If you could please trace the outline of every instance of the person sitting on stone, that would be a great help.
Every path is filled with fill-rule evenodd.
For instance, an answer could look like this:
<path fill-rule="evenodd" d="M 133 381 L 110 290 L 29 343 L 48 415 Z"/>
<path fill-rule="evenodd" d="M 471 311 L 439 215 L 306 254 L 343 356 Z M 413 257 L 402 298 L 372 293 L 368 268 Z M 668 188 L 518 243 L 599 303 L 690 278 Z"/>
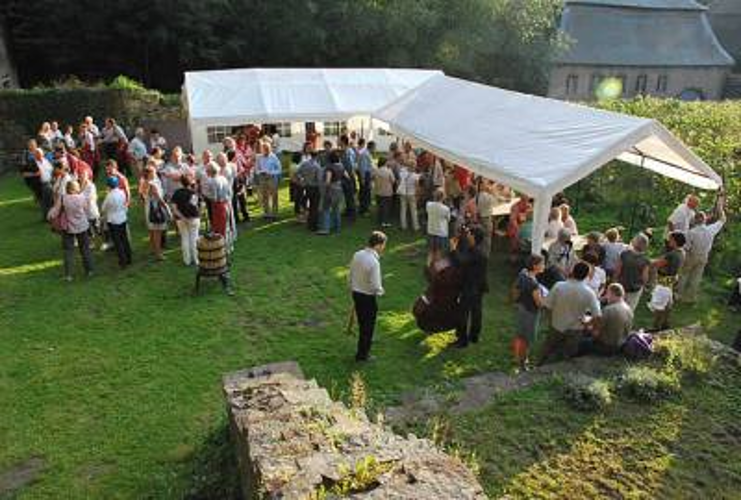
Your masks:
<path fill-rule="evenodd" d="M 581 261 L 575 264 L 570 277 L 567 281 L 557 283 L 545 299 L 544 304 L 551 312 L 551 328 L 547 337 L 537 365 L 541 365 L 552 356 L 559 353 L 567 359 L 578 354 L 581 341 L 587 327 L 594 330 L 599 331 L 602 312 L 597 296 L 585 283 L 591 271 L 589 263 Z"/>
<path fill-rule="evenodd" d="M 625 291 L 620 283 L 612 283 L 607 288 L 606 294 L 607 304 L 602 311 L 602 318 L 599 328 L 594 330 L 587 351 L 603 355 L 615 355 L 619 353 L 625 340 L 632 330 L 634 315 L 629 305 L 624 301 Z"/>

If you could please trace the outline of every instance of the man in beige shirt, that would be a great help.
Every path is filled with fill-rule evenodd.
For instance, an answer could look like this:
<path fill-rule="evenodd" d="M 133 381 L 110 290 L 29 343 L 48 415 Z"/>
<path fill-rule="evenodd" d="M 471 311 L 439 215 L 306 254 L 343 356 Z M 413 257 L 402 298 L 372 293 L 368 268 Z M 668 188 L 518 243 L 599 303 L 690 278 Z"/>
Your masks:
<path fill-rule="evenodd" d="M 373 178 L 377 204 L 378 206 L 378 222 L 381 227 L 390 227 L 391 211 L 393 199 L 395 179 L 394 175 L 388 164 L 384 164 L 378 168 L 373 170 Z"/>
<path fill-rule="evenodd" d="M 478 216 L 481 227 L 484 233 L 484 239 L 481 246 L 481 250 L 488 258 L 491 252 L 493 227 L 493 211 L 496 204 L 496 199 L 492 192 L 492 187 L 489 181 L 484 180 L 480 185 L 478 193 L 476 197 L 476 203 Z"/>

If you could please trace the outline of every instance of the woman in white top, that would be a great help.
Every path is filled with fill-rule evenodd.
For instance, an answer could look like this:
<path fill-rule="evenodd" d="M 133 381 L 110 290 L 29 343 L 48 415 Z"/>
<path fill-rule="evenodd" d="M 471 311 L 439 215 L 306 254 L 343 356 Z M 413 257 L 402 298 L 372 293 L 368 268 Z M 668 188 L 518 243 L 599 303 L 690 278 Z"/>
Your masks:
<path fill-rule="evenodd" d="M 69 168 L 65 162 L 61 162 L 54 165 L 52 176 L 52 194 L 54 203 L 57 203 L 67 193 L 67 184 L 73 180 L 69 172 Z"/>
<path fill-rule="evenodd" d="M 411 219 L 413 231 L 417 232 L 420 230 L 417 209 L 417 200 L 416 196 L 418 184 L 421 176 L 411 167 L 406 164 L 402 164 L 399 173 L 399 181 L 397 189 L 397 194 L 400 200 L 400 223 L 402 231 L 407 229 L 407 210 Z"/>
<path fill-rule="evenodd" d="M 561 213 L 561 217 L 563 224 L 564 228 L 568 229 L 573 237 L 579 234 L 576 222 L 570 213 L 570 207 L 567 203 L 560 206 Z"/>
<path fill-rule="evenodd" d="M 598 257 L 596 254 L 590 252 L 584 255 L 584 261 L 590 264 L 591 268 L 590 274 L 585 282 L 595 293 L 598 298 L 601 297 L 605 290 L 607 283 L 607 275 L 605 270 L 599 266 Z"/>
<path fill-rule="evenodd" d="M 43 122 L 37 134 L 37 141 L 39 145 L 42 149 L 50 150 L 53 146 L 54 134 L 52 130 L 49 122 Z"/>
<path fill-rule="evenodd" d="M 549 215 L 548 224 L 545 235 L 545 239 L 554 239 L 558 237 L 559 231 L 565 227 L 561 219 L 561 211 L 559 207 L 555 207 L 551 209 Z"/>
<path fill-rule="evenodd" d="M 89 202 L 81 192 L 79 184 L 75 181 L 69 181 L 65 186 L 65 193 L 57 201 L 52 210 L 51 217 L 55 217 L 62 211 L 66 219 L 66 226 L 61 228 L 62 245 L 64 252 L 64 278 L 67 282 L 72 280 L 72 268 L 74 260 L 74 249 L 76 240 L 86 274 L 91 277 L 93 269 L 89 235 L 88 208 Z"/>
<path fill-rule="evenodd" d="M 83 174 L 79 182 L 81 193 L 86 199 L 88 203 L 87 210 L 87 214 L 90 227 L 91 236 L 94 237 L 99 231 L 100 227 L 99 225 L 100 213 L 98 205 L 98 197 L 96 185 L 88 179 L 88 176 Z"/>
<path fill-rule="evenodd" d="M 74 138 L 74 127 L 70 125 L 65 127 L 65 132 L 63 136 L 63 140 L 65 145 L 68 150 L 76 148 L 76 142 Z"/>
<path fill-rule="evenodd" d="M 171 219 L 170 210 L 163 197 L 163 189 L 156 172 L 155 164 L 151 159 L 144 171 L 144 176 L 140 191 L 144 199 L 145 213 L 146 221 L 149 233 L 150 248 L 156 260 L 160 261 L 164 260 L 162 252 L 162 239 L 163 233 L 167 230 L 168 222 Z M 159 216 L 159 220 L 155 219 Z"/>

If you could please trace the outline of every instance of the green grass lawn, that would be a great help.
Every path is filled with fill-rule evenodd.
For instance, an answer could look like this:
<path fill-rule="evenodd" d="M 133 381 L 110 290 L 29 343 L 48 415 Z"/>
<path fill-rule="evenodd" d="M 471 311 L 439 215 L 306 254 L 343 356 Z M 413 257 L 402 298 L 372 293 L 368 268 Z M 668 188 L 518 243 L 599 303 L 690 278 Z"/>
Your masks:
<path fill-rule="evenodd" d="M 173 236 L 165 263 L 153 263 L 148 256 L 143 219 L 139 207 L 131 214 L 135 265 L 119 272 L 113 253 L 95 253 L 96 275 L 87 281 L 78 267 L 73 284 L 61 281 L 61 241 L 43 224 L 24 184 L 14 177 L 0 178 L 0 474 L 36 456 L 45 466 L 37 480 L 14 494 L 14 498 L 223 498 L 233 492 L 235 481 L 226 432 L 220 377 L 226 372 L 274 361 L 295 360 L 336 397 L 345 397 L 352 372 L 361 370 L 375 408 L 396 402 L 403 392 L 417 387 L 454 388 L 460 378 L 480 372 L 511 369 L 508 349 L 514 317 L 505 300 L 514 272 L 499 252 L 490 264 L 491 295 L 487 295 L 482 343 L 464 351 L 444 349 L 449 336 L 426 337 L 416 329 L 409 308 L 423 288 L 424 243 L 421 237 L 391 229 L 389 246 L 382 262 L 387 295 L 382 300 L 374 363 L 359 368 L 353 361 L 355 338 L 344 333 L 349 304 L 345 268 L 353 252 L 362 245 L 373 225 L 369 218 L 345 228 L 340 236 L 316 237 L 288 217 L 269 225 L 258 224 L 239 235 L 233 269 L 236 297 L 224 296 L 217 282 L 207 282 L 200 297 L 193 296 L 194 270 L 184 267 Z M 574 497 L 602 490 L 595 458 L 626 472 L 616 476 L 615 497 L 649 495 L 663 491 L 666 497 L 704 491 L 702 486 L 722 482 L 716 492 L 739 492 L 738 440 L 703 458 L 705 442 L 688 433 L 716 408 L 725 420 L 739 422 L 739 380 L 736 376 L 731 407 L 721 400 L 725 392 L 696 389 L 683 400 L 655 408 L 621 407 L 597 419 L 572 413 L 546 387 L 538 386 L 503 398 L 486 411 L 458 419 L 454 424 L 461 446 L 478 454 L 488 493 L 550 491 L 560 483 L 573 485 Z M 677 311 L 675 323 L 703 322 L 711 336 L 729 342 L 739 318 L 726 313 L 724 281 L 709 282 L 703 301 L 693 309 Z M 675 455 L 654 451 L 653 440 L 636 448 L 619 432 L 630 418 L 669 424 L 666 434 L 651 438 Z M 657 460 L 646 474 L 631 467 L 645 460 Z M 707 471 L 726 461 L 723 471 L 706 478 Z M 644 312 L 638 321 L 649 323 Z"/>

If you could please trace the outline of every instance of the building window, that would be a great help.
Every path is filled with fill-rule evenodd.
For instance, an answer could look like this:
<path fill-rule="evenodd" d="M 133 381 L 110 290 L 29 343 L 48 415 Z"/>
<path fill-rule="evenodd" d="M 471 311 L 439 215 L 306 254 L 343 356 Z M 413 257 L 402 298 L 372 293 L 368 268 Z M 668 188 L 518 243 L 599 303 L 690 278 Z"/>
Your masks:
<path fill-rule="evenodd" d="M 393 136 L 393 133 L 390 131 L 383 128 L 378 128 L 377 130 L 377 134 L 379 137 L 392 136 Z"/>
<path fill-rule="evenodd" d="M 647 89 L 647 83 L 648 79 L 647 75 L 643 74 L 645 75 L 639 75 L 637 78 L 635 86 L 635 92 L 638 94 L 645 94 Z"/>
<path fill-rule="evenodd" d="M 578 93 L 578 89 L 579 79 L 578 75 L 574 74 L 569 74 L 566 80 L 566 95 L 574 95 Z"/>
<path fill-rule="evenodd" d="M 210 144 L 222 143 L 225 138 L 230 135 L 231 131 L 231 127 L 221 126 L 212 126 L 206 128 L 207 135 L 207 139 Z"/>
<path fill-rule="evenodd" d="M 664 74 L 665 75 L 659 75 L 657 82 L 656 89 L 657 92 L 663 93 L 667 92 L 668 86 L 668 75 Z"/>
<path fill-rule="evenodd" d="M 339 136 L 347 134 L 347 122 L 324 122 L 323 127 L 325 137 L 326 136 L 339 137 Z"/>
<path fill-rule="evenodd" d="M 593 93 L 597 92 L 598 89 L 603 79 L 603 75 L 601 74 L 592 74 L 590 82 L 590 92 Z"/>

